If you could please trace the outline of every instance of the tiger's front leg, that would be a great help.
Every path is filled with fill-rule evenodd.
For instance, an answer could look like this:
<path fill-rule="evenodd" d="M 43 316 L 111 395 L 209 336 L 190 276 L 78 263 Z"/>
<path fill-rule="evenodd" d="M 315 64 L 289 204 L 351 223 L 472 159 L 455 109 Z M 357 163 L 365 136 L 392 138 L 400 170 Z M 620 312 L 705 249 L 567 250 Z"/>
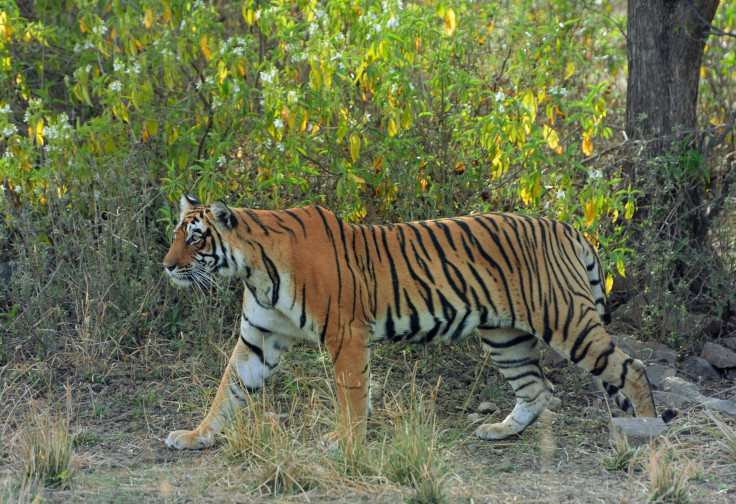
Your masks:
<path fill-rule="evenodd" d="M 225 423 L 237 409 L 244 405 L 247 394 L 261 388 L 264 382 L 278 362 L 278 356 L 281 352 L 290 348 L 292 343 L 290 339 L 257 330 L 250 326 L 244 318 L 241 324 L 241 336 L 236 345 L 217 391 L 211 409 L 197 428 L 193 430 L 179 430 L 170 433 L 166 440 L 168 446 L 177 449 L 203 449 L 213 445 L 218 434 L 222 432 Z"/>
<path fill-rule="evenodd" d="M 340 409 L 340 420 L 346 433 L 350 437 L 350 441 L 361 442 L 365 433 L 367 420 L 370 415 L 370 350 L 368 344 L 368 335 L 358 331 L 350 332 L 346 330 L 347 334 L 340 338 L 326 342 L 326 346 L 333 359 L 333 366 L 335 374 L 337 396 Z M 338 434 L 333 432 L 325 436 L 322 442 L 332 450 L 337 447 Z"/>

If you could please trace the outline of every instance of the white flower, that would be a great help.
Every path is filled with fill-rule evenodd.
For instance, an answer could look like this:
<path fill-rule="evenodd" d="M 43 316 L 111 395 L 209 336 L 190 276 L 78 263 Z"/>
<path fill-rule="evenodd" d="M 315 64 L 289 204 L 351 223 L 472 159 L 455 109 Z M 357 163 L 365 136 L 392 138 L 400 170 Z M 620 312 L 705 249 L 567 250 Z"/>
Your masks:
<path fill-rule="evenodd" d="M 92 28 L 93 33 L 97 34 L 104 35 L 106 34 L 108 29 L 104 21 L 101 21 L 100 27 L 96 26 Z"/>
<path fill-rule="evenodd" d="M 505 99 L 505 95 L 503 91 L 501 90 L 499 90 L 495 95 L 495 99 L 497 102 L 501 102 Z"/>
<path fill-rule="evenodd" d="M 500 103 L 499 108 L 499 113 L 503 113 L 505 112 L 505 108 L 502 103 L 501 105 Z"/>
<path fill-rule="evenodd" d="M 261 80 L 265 83 L 272 83 L 277 71 L 275 70 L 277 69 L 272 69 L 271 71 L 261 72 L 260 75 Z"/>
<path fill-rule="evenodd" d="M 0 184 L 0 191 L 4 191 L 3 192 L 7 189 L 6 188 L 4 184 Z"/>
<path fill-rule="evenodd" d="M 21 191 L 21 187 L 18 185 L 14 187 L 16 188 L 14 189 L 16 193 L 20 193 Z"/>
<path fill-rule="evenodd" d="M 134 74 L 139 75 L 140 73 L 140 66 L 138 62 L 133 62 L 133 66 L 130 68 L 126 70 L 126 74 L 130 74 L 131 72 L 131 70 Z"/>
<path fill-rule="evenodd" d="M 284 125 L 283 121 L 282 120 L 277 118 L 273 123 L 274 127 L 278 128 L 282 128 Z"/>
<path fill-rule="evenodd" d="M 91 73 L 92 69 L 92 65 L 86 65 L 85 70 L 85 71 L 87 74 Z"/>
<path fill-rule="evenodd" d="M 112 82 L 109 86 L 109 90 L 113 92 L 118 92 L 122 91 L 122 86 L 121 82 L 116 80 Z"/>
<path fill-rule="evenodd" d="M 559 199 L 561 199 L 565 198 L 565 193 L 563 190 L 559 189 L 556 194 L 556 198 Z"/>
<path fill-rule="evenodd" d="M 594 180 L 603 178 L 603 174 L 602 174 L 601 170 L 592 170 L 589 174 L 589 178 L 590 180 Z"/>
<path fill-rule="evenodd" d="M 118 60 L 115 60 L 113 66 L 114 64 L 114 70 L 115 72 L 119 72 L 123 71 L 125 67 L 122 61 Z"/>
<path fill-rule="evenodd" d="M 296 102 L 297 100 L 297 94 L 295 90 L 292 90 L 287 93 L 287 100 L 291 102 Z"/>
<path fill-rule="evenodd" d="M 1 109 L 0 107 L 0 114 L 8 114 L 12 111 L 10 106 L 9 104 L 5 104 Z"/>
<path fill-rule="evenodd" d="M 222 155 L 218 157 L 217 161 L 217 165 L 220 167 L 224 166 L 226 162 L 226 157 L 223 155 Z"/>
<path fill-rule="evenodd" d="M 386 27 L 389 29 L 393 29 L 398 27 L 399 25 L 399 23 L 395 16 L 392 16 L 388 21 Z"/>
<path fill-rule="evenodd" d="M 563 87 L 559 88 L 555 86 L 552 86 L 549 90 L 550 95 L 565 97 L 566 97 L 568 93 L 567 89 Z"/>

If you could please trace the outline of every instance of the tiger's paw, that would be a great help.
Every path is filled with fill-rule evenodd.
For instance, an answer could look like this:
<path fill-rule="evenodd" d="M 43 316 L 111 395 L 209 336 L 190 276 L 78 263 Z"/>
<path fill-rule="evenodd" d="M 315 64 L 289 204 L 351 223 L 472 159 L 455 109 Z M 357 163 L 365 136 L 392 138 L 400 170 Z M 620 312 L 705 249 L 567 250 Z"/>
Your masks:
<path fill-rule="evenodd" d="M 517 428 L 504 423 L 495 423 L 493 424 L 484 424 L 477 428 L 475 433 L 478 438 L 488 440 L 502 440 L 519 434 L 522 432 Z"/>
<path fill-rule="evenodd" d="M 172 448 L 180 450 L 188 449 L 193 450 L 197 450 L 211 447 L 214 444 L 215 438 L 210 432 L 203 436 L 199 434 L 197 430 L 193 431 L 179 430 L 170 433 L 165 441 L 166 445 Z"/>
<path fill-rule="evenodd" d="M 319 445 L 320 449 L 324 450 L 330 453 L 337 453 L 339 450 L 339 441 L 337 433 L 331 431 L 330 433 L 323 435 L 320 440 Z"/>

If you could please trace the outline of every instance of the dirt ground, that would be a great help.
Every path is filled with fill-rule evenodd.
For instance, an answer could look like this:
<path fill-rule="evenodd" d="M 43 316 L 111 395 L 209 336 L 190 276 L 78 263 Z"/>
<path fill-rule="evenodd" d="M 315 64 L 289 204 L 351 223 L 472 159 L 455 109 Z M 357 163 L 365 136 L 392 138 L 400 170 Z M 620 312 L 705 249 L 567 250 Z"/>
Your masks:
<path fill-rule="evenodd" d="M 345 478 L 335 482 L 326 481 L 307 491 L 273 496 L 252 483 L 253 469 L 229 462 L 221 443 L 205 451 L 174 451 L 163 443 L 170 430 L 195 427 L 202 418 L 219 381 L 218 364 L 224 363 L 226 347 L 207 373 L 195 354 L 187 356 L 187 348 L 163 352 L 146 364 L 135 358 L 113 362 L 101 370 L 62 354 L 48 363 L 10 364 L 0 370 L 0 384 L 4 385 L 1 408 L 2 456 L 0 460 L 0 493 L 3 502 L 24 502 L 18 488 L 20 460 L 18 452 L 18 435 L 28 426 L 33 408 L 38 411 L 50 407 L 63 412 L 67 394 L 72 394 L 72 430 L 76 435 L 76 475 L 69 490 L 43 489 L 42 502 L 138 503 L 143 502 L 404 502 L 411 497 L 411 490 L 381 478 Z M 646 502 L 651 478 L 646 471 L 608 471 L 603 462 L 612 452 L 608 429 L 609 409 L 594 380 L 567 362 L 546 368 L 560 402 L 521 437 L 501 442 L 480 441 L 472 433 L 480 420 L 500 421 L 512 408 L 513 395 L 491 363 L 478 356 L 478 346 L 470 341 L 456 346 L 410 347 L 375 345 L 373 363 L 373 416 L 369 428 L 368 443 L 379 443 L 381 426 L 390 423 L 390 403 L 413 384 L 418 395 L 427 398 L 437 416 L 439 445 L 445 457 L 445 501 L 471 503 L 520 502 Z M 705 412 L 694 410 L 682 412 L 671 424 L 666 438 L 658 443 L 680 467 L 687 468 L 690 502 L 736 503 L 736 470 L 733 459 L 725 460 L 721 443 Z M 288 412 L 285 422 L 306 422 L 306 408 L 318 398 L 326 416 L 331 416 L 329 365 L 315 347 L 303 346 L 286 355 L 265 391 L 278 413 Z M 733 383 L 725 379 L 707 393 L 727 399 L 734 398 Z M 472 415 L 482 401 L 494 402 L 498 409 L 474 422 Z M 313 450 L 320 450 L 316 437 Z"/>

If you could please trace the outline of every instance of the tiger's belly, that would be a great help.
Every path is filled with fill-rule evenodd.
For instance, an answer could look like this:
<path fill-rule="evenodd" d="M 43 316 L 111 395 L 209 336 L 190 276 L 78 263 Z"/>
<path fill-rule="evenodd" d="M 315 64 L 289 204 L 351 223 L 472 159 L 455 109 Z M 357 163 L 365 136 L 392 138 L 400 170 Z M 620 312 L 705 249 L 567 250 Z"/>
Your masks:
<path fill-rule="evenodd" d="M 440 342 L 449 343 L 460 340 L 470 335 L 475 328 L 481 325 L 481 314 L 476 311 L 466 307 L 458 308 L 447 306 L 438 313 L 420 313 L 415 311 L 397 316 L 391 313 L 391 308 L 387 310 L 386 316 L 375 319 L 371 333 L 371 340 L 380 340 L 389 339 L 393 341 L 405 341 L 413 343 L 423 343 Z"/>

